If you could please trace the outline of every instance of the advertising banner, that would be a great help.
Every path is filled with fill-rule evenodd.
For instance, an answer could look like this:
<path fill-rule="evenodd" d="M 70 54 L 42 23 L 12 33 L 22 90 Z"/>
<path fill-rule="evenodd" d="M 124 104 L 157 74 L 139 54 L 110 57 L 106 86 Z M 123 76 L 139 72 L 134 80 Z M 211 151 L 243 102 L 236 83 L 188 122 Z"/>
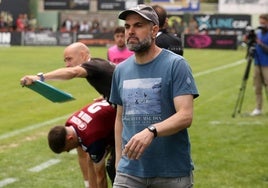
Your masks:
<path fill-rule="evenodd" d="M 223 31 L 228 31 L 226 30 L 233 31 L 244 31 L 247 25 L 251 25 L 251 15 L 243 14 L 237 15 L 239 14 L 215 14 L 211 15 L 207 14 L 198 14 L 193 16 L 194 20 L 197 22 L 198 28 L 199 31 L 204 30 L 214 30 L 219 29 Z"/>
<path fill-rule="evenodd" d="M 109 44 L 113 43 L 113 33 L 99 33 L 89 34 L 81 33 L 77 33 L 77 37 L 76 37 L 78 42 L 81 42 L 89 46 L 105 46 Z"/>
<path fill-rule="evenodd" d="M 113 32 L 103 33 L 87 33 L 65 32 L 49 32 L 45 31 L 47 32 L 0 32 L 0 46 L 10 46 L 14 45 L 29 46 L 66 46 L 74 42 L 82 42 L 87 45 L 90 46 L 105 46 L 113 43 Z"/>
<path fill-rule="evenodd" d="M 137 5 L 139 4 L 143 4 L 144 2 L 144 0 L 98 0 L 98 10 L 109 10 L 113 11 L 118 10 L 124 10 Z"/>
<path fill-rule="evenodd" d="M 90 6 L 90 0 L 44 0 L 44 9 L 47 10 L 89 10 Z"/>
<path fill-rule="evenodd" d="M 6 46 L 17 45 L 21 45 L 22 33 L 20 32 L 0 32 L 0 46 Z"/>
<path fill-rule="evenodd" d="M 22 33 L 20 32 L 11 32 L 11 45 L 21 45 L 22 39 Z"/>
<path fill-rule="evenodd" d="M 75 34 L 72 32 L 30 32 L 24 32 L 23 35 L 22 45 L 31 46 L 65 46 L 70 44 L 73 42 L 75 42 L 74 38 Z"/>
<path fill-rule="evenodd" d="M 186 12 L 196 12 L 200 10 L 200 0 L 151 0 L 152 4 L 158 4 L 162 6 L 169 12 L 179 12 L 177 11 Z"/>
<path fill-rule="evenodd" d="M 268 0 L 219 0 L 218 7 L 219 12 L 222 13 L 228 13 L 245 14 L 249 13 L 252 14 L 256 14 L 267 13 L 268 11 Z"/>
<path fill-rule="evenodd" d="M 232 49 L 237 49 L 237 36 L 235 35 L 184 35 L 184 47 L 187 48 L 197 48 L 204 49 L 202 48 L 219 49 L 229 49 L 234 50 Z"/>
<path fill-rule="evenodd" d="M 0 46 L 10 46 L 11 44 L 11 33 L 9 32 L 1 32 L 0 35 Z"/>
<path fill-rule="evenodd" d="M 23 45 L 38 46 L 43 46 L 41 45 L 50 46 L 56 46 L 57 44 L 57 36 L 55 32 L 25 32 L 23 36 Z"/>
<path fill-rule="evenodd" d="M 74 42 L 82 42 L 89 46 L 105 46 L 113 44 L 113 32 L 105 33 L 77 33 L 69 32 L 71 33 L 53 32 L 0 32 L 0 46 L 24 45 L 25 46 L 66 46 Z M 237 49 L 238 44 L 237 35 L 212 35 L 198 34 L 194 35 L 186 34 L 184 37 L 184 48 L 200 48 L 223 49 Z"/>
<path fill-rule="evenodd" d="M 57 32 L 57 38 L 59 47 L 60 46 L 66 46 L 74 42 L 75 42 L 74 35 L 75 37 L 75 34 L 71 32 L 65 32 L 67 33 L 61 32 Z"/>

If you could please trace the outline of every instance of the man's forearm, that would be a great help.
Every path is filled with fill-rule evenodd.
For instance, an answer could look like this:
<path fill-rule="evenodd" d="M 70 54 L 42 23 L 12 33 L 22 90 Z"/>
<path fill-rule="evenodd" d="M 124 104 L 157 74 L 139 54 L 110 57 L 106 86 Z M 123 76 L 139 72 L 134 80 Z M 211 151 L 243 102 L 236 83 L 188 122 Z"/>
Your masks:
<path fill-rule="evenodd" d="M 72 68 L 60 68 L 62 69 L 58 69 L 47 73 L 43 73 L 45 74 L 43 75 L 45 80 L 69 80 L 73 78 L 77 77 L 77 75 L 79 75 L 76 70 L 75 70 Z"/>
<path fill-rule="evenodd" d="M 268 45 L 267 45 L 263 43 L 259 43 L 259 45 L 264 51 L 264 52 L 268 53 Z"/>

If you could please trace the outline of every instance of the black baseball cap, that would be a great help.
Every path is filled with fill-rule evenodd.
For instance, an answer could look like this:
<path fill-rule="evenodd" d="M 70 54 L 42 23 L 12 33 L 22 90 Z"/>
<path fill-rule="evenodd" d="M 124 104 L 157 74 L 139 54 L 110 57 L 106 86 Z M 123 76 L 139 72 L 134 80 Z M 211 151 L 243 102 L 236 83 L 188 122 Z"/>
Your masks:
<path fill-rule="evenodd" d="M 143 4 L 140 4 L 136 6 L 121 12 L 118 17 L 120 19 L 125 20 L 127 16 L 131 13 L 136 13 L 138 14 L 147 20 L 152 22 L 156 25 L 159 25 L 158 15 L 157 14 L 153 8 L 151 6 Z"/>

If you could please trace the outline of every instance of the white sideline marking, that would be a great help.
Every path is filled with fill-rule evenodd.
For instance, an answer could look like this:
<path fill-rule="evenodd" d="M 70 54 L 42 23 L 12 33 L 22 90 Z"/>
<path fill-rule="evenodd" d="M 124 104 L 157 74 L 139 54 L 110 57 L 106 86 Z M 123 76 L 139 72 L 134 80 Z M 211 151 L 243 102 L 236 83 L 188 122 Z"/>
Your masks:
<path fill-rule="evenodd" d="M 208 123 L 211 123 L 209 124 L 216 125 L 223 125 L 221 124 L 229 125 L 233 125 L 233 122 L 230 122 L 226 121 L 228 122 L 224 121 L 225 122 L 221 121 L 212 121 Z M 241 126 L 246 125 L 252 125 L 253 123 L 252 122 L 248 122 L 247 120 L 247 122 L 243 121 L 239 122 L 238 121 L 237 125 L 243 125 Z M 254 125 L 264 125 L 264 123 L 259 121 L 254 121 Z"/>
<path fill-rule="evenodd" d="M 49 161 L 42 163 L 41 164 L 29 169 L 28 170 L 32 172 L 39 172 L 47 168 L 60 162 L 60 160 L 58 159 L 50 159 Z"/>
<path fill-rule="evenodd" d="M 29 126 L 22 129 L 20 129 L 13 131 L 12 132 L 1 135 L 0 136 L 0 140 L 1 140 L 12 137 L 13 136 L 15 136 L 24 132 L 28 132 L 27 131 L 36 129 L 44 126 L 50 124 L 54 123 L 60 120 L 65 119 L 69 116 L 68 115 L 64 115 L 66 116 L 63 116 L 56 118 L 40 123 Z"/>
<path fill-rule="evenodd" d="M 70 115 L 66 115 L 64 116 L 63 116 L 49 120 L 45 122 L 32 125 L 12 132 L 1 135 L 0 136 L 0 140 L 6 139 L 19 134 L 27 131 L 36 129 L 40 127 L 42 127 L 46 125 L 51 124 L 60 120 L 65 119 Z M 229 68 L 242 64 L 245 60 L 242 59 L 242 60 L 237 61 L 233 63 L 225 65 L 215 68 L 211 69 L 201 72 L 197 73 L 192 76 L 197 77 L 204 75 L 217 71 Z"/>
<path fill-rule="evenodd" d="M 201 72 L 195 74 L 192 76 L 196 77 L 208 74 L 214 72 L 225 69 L 233 67 L 241 64 L 245 62 L 246 61 L 242 59 L 242 60 L 237 61 L 231 64 L 229 64 L 218 67 L 211 69 Z"/>
<path fill-rule="evenodd" d="M 0 181 L 0 187 L 3 187 L 9 184 L 11 184 L 17 181 L 17 179 L 15 178 L 7 178 Z"/>

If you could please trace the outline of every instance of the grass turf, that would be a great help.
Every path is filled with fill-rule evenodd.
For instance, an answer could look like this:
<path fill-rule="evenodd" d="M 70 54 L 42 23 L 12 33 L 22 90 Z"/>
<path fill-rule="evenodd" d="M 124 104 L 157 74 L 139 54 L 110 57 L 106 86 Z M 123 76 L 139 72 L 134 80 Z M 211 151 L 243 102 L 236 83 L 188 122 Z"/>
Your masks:
<path fill-rule="evenodd" d="M 234 119 L 232 115 L 241 85 L 244 72 L 247 64 L 246 59 L 243 63 L 232 66 L 235 62 L 245 59 L 246 52 L 243 48 L 236 51 L 230 50 L 215 50 L 185 49 L 185 57 L 191 66 L 201 96 L 195 100 L 195 111 L 193 124 L 189 130 L 192 146 L 192 157 L 195 164 L 194 178 L 195 182 L 195 187 L 202 188 L 226 187 L 231 188 L 247 188 L 256 187 L 260 188 L 268 186 L 268 162 L 266 158 L 268 154 L 267 147 L 268 140 L 267 135 L 268 130 L 267 121 L 267 100 L 264 101 L 264 116 L 250 117 L 245 114 L 254 109 L 254 95 L 252 85 L 252 70 L 246 84 L 245 97 L 243 103 L 241 114 L 237 114 Z M 53 103 L 26 88 L 22 88 L 19 83 L 20 78 L 26 74 L 35 74 L 39 72 L 46 72 L 64 66 L 62 59 L 62 54 L 64 47 L 12 47 L 8 48 L 2 47 L 0 51 L 1 56 L 0 63 L 0 92 L 1 107 L 0 112 L 1 116 L 0 133 L 0 188 L 1 181 L 7 178 L 15 178 L 17 182 L 4 186 L 8 188 L 13 187 L 27 188 L 32 187 L 38 188 L 57 187 L 83 187 L 83 182 L 75 154 L 66 153 L 59 155 L 52 153 L 47 146 L 46 134 L 53 125 L 64 123 L 69 114 L 79 109 L 98 95 L 92 87 L 83 79 L 76 79 L 68 81 L 60 81 L 48 82 L 53 85 L 72 94 L 77 100 L 61 104 Z M 61 162 L 39 172 L 31 172 L 29 169 L 51 159 L 59 159 Z M 90 47 L 91 52 L 94 57 L 106 58 L 106 47 Z"/>

